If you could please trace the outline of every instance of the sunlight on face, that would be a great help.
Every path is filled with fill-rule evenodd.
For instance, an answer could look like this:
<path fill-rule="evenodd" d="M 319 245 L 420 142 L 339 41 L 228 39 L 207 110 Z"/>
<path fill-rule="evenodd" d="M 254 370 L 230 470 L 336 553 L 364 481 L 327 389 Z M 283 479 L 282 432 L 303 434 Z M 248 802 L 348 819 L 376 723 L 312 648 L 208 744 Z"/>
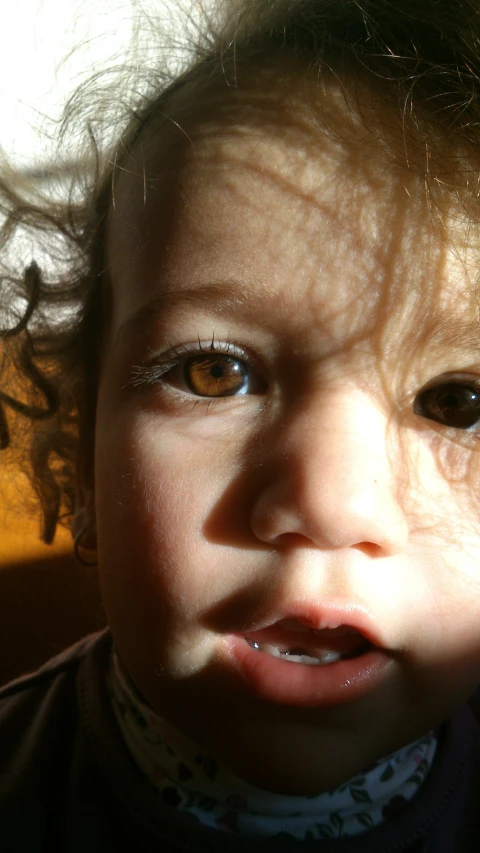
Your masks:
<path fill-rule="evenodd" d="M 102 586 L 109 620 L 120 655 L 141 692 L 157 710 L 256 785 L 298 794 L 332 787 L 447 718 L 470 694 L 480 677 L 480 545 L 477 498 L 480 463 L 477 427 L 480 363 L 469 251 L 459 251 L 461 226 L 447 230 L 429 216 L 422 179 L 389 163 L 383 153 L 316 131 L 297 103 L 290 109 L 275 91 L 259 105 L 252 94 L 228 121 L 221 114 L 189 129 L 189 138 L 168 175 L 163 175 L 164 151 L 151 143 L 145 166 L 120 179 L 110 223 L 109 256 L 114 305 L 101 374 L 96 432 L 95 486 Z M 301 642 L 320 659 L 331 646 L 342 659 L 329 666 L 287 662 L 249 646 L 245 637 L 261 630 L 286 633 L 284 655 L 293 650 L 291 627 L 311 630 Z M 331 633 L 346 626 L 348 641 Z"/>

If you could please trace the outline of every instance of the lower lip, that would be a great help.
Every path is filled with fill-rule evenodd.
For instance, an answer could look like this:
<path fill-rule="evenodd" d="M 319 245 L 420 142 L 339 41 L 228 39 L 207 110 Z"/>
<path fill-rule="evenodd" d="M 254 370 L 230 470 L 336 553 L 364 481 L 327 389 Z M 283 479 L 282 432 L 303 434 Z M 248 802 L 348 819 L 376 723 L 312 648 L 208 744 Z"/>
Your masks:
<path fill-rule="evenodd" d="M 263 699 L 276 704 L 294 707 L 328 707 L 347 703 L 356 700 L 370 691 L 383 680 L 393 661 L 387 653 L 379 649 L 372 649 L 355 658 L 342 660 L 326 665 L 309 665 L 286 661 L 263 652 L 252 649 L 243 637 L 234 636 L 229 638 L 229 655 L 253 692 Z"/>

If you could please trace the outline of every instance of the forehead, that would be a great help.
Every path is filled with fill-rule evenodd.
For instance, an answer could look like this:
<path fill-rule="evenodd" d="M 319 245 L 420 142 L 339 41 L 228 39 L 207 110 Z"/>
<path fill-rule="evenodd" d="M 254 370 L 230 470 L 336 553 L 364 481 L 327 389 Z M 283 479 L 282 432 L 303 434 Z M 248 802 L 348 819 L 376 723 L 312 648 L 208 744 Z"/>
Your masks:
<path fill-rule="evenodd" d="M 422 333 L 444 335 L 447 320 L 454 337 L 467 336 L 469 347 L 476 338 L 475 261 L 477 237 L 470 231 L 449 194 L 438 189 L 434 207 L 421 176 L 394 161 L 382 144 L 359 139 L 350 114 L 335 94 L 329 99 L 328 112 L 336 111 L 334 133 L 319 124 L 303 98 L 280 86 L 267 93 L 250 92 L 235 101 L 215 103 L 206 119 L 163 129 L 164 139 L 153 130 L 136 150 L 130 168 L 120 175 L 109 220 L 108 257 L 114 295 L 111 331 L 114 335 L 138 317 L 145 320 L 167 303 L 209 303 L 212 312 L 228 303 L 261 320 L 263 325 L 285 323 L 293 336 L 306 335 L 305 311 L 314 334 L 321 327 L 332 346 L 351 340 L 372 339 L 372 330 L 391 341 L 412 316 L 422 313 Z"/>

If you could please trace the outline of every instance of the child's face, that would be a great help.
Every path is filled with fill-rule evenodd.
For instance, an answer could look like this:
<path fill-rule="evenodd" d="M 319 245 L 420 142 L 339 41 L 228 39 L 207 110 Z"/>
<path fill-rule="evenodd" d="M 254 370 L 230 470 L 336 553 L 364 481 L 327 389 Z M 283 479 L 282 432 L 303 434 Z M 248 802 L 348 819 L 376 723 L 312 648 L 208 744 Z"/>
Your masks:
<path fill-rule="evenodd" d="M 178 136 L 176 170 L 165 169 L 165 153 L 151 144 L 143 172 L 142 154 L 117 184 L 108 247 L 114 304 L 101 373 L 96 431 L 95 490 L 102 585 L 109 619 L 119 652 L 138 687 L 154 707 L 244 777 L 260 786 L 289 793 L 310 793 L 334 786 L 447 718 L 467 698 L 480 678 L 480 411 L 478 329 L 472 248 L 464 248 L 465 226 L 447 219 L 446 201 L 441 210 L 446 231 L 428 208 L 422 179 L 389 163 L 379 150 L 336 141 L 310 127 L 299 105 L 290 110 L 274 92 L 238 109 L 238 122 L 216 120 Z M 277 658 L 278 651 L 304 654 L 322 663 Z"/>

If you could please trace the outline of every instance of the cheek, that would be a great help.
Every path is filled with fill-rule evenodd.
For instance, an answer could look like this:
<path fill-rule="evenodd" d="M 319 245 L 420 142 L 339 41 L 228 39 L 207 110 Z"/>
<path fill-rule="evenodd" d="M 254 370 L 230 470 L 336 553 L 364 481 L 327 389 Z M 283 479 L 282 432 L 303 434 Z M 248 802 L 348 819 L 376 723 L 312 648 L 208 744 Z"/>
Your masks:
<path fill-rule="evenodd" d="M 424 614 L 420 636 L 433 664 L 443 668 L 444 672 L 455 681 L 455 667 L 478 670 L 480 658 L 480 529 L 479 480 L 480 454 L 469 452 L 460 447 L 445 447 L 445 440 L 442 447 L 443 454 L 428 455 L 417 468 L 417 476 L 410 476 L 412 487 L 407 503 L 410 510 L 410 547 L 416 559 L 406 566 L 405 583 L 413 601 L 423 602 Z M 405 601 L 405 612 L 409 613 Z"/>
<path fill-rule="evenodd" d="M 454 575 L 459 574 L 462 592 L 462 575 L 469 576 L 474 583 L 480 575 L 480 445 L 473 436 L 457 436 L 457 440 L 450 439 L 430 428 L 429 422 L 425 422 L 423 431 L 419 429 L 413 441 L 403 443 L 404 452 L 401 461 L 404 474 L 400 492 L 400 500 L 408 521 L 409 543 L 430 565 L 432 560 L 437 567 L 435 573 L 438 582 L 439 571 L 445 558 L 454 565 Z M 455 599 L 455 588 L 451 592 Z"/>
<path fill-rule="evenodd" d="M 162 625 L 183 622 L 203 605 L 207 588 L 210 598 L 220 597 L 225 583 L 216 541 L 211 529 L 224 497 L 232 487 L 243 450 L 240 441 L 225 443 L 195 434 L 156 419 L 135 417 L 120 423 L 108 434 L 109 454 L 99 452 L 96 466 L 98 534 L 102 582 L 107 605 L 112 602 L 125 608 L 135 599 L 137 609 L 147 612 L 152 620 L 162 615 Z"/>

